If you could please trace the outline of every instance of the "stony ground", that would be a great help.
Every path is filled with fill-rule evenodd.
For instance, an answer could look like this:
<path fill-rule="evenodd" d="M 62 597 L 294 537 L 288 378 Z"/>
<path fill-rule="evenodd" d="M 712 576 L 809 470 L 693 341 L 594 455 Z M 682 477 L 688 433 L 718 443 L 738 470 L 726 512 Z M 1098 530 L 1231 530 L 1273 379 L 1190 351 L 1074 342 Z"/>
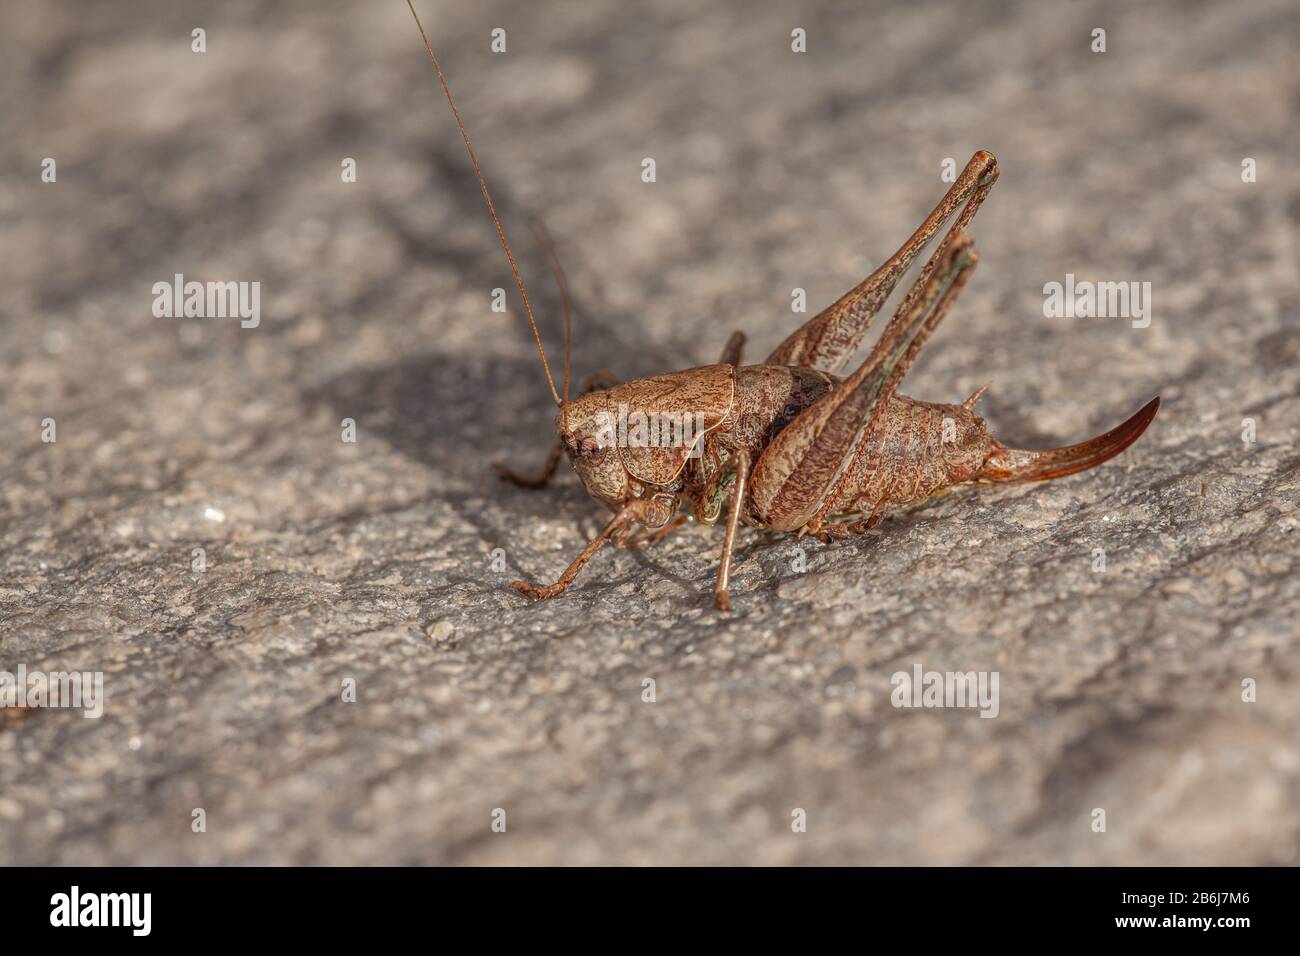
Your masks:
<path fill-rule="evenodd" d="M 602 553 L 565 598 L 532 607 L 506 586 L 511 578 L 552 579 L 600 525 L 602 513 L 572 476 L 532 494 L 495 482 L 490 461 L 541 462 L 554 415 L 521 316 L 491 311 L 492 290 L 510 279 L 407 10 L 392 3 L 5 3 L 0 10 L 0 269 L 0 669 L 103 671 L 107 703 L 98 721 L 65 709 L 0 709 L 0 863 L 1300 863 L 1300 518 L 1300 250 L 1295 3 L 907 3 L 870 12 L 845 4 L 421 3 L 556 349 L 559 305 L 527 218 L 540 216 L 554 235 L 577 298 L 575 374 L 607 365 L 628 378 L 712 362 L 731 330 L 746 329 L 757 362 L 796 325 L 791 289 L 806 288 L 812 315 L 892 251 L 943 193 L 942 164 L 991 148 L 1003 177 L 975 224 L 983 265 L 906 386 L 910 395 L 950 402 L 991 381 L 980 411 L 1008 442 L 1047 446 L 1095 435 L 1159 393 L 1165 404 L 1146 437 L 1108 466 L 1043 486 L 963 491 L 836 546 L 744 533 L 729 618 L 709 608 L 721 532 L 690 528 L 649 551 Z M 185 278 L 261 282 L 261 321 L 153 317 L 153 283 Z M 998 672 L 999 711 L 894 708 L 890 675 L 914 669 Z M 1043 317 L 1043 284 L 1077 279 L 1151 282 L 1153 320 Z M 807 54 L 790 51 L 793 29 L 807 30 Z"/>

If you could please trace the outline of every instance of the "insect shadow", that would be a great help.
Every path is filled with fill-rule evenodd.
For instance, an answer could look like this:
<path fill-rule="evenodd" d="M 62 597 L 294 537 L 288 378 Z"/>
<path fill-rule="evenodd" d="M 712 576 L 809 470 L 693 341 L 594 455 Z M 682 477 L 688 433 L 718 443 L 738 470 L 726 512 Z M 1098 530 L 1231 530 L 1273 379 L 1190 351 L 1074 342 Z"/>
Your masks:
<path fill-rule="evenodd" d="M 505 288 L 510 305 L 508 314 L 486 312 L 492 321 L 501 323 L 501 333 L 526 344 L 531 338 L 530 325 L 516 298 L 510 275 L 493 244 L 488 225 L 471 245 L 466 243 L 459 230 L 447 229 L 447 223 L 478 222 L 482 215 L 482 197 L 475 174 L 464 166 L 463 154 L 453 156 L 442 150 L 432 150 L 426 156 L 431 188 L 437 189 L 448 206 L 438 227 L 430 227 L 424 213 L 377 200 L 373 210 L 376 219 L 400 242 L 405 262 L 436 262 L 454 270 L 466 288 L 482 291 L 485 313 L 492 288 Z M 645 333 L 635 314 L 613 307 L 606 299 L 598 271 L 571 271 L 575 346 L 580 347 L 582 362 L 572 370 L 576 379 L 602 366 L 625 378 L 661 373 L 712 359 L 701 354 L 697 363 Z M 546 250 L 528 229 L 521 229 L 520 266 L 529 279 L 529 296 L 538 314 L 547 347 L 559 352 L 563 302 L 550 275 L 533 267 L 546 261 Z M 495 185 L 491 196 L 501 215 L 515 225 L 544 225 L 546 215 L 521 203 L 507 187 Z M 546 394 L 539 385 L 526 397 L 541 402 Z M 719 330 L 710 350 L 720 348 L 727 332 Z M 558 258 L 568 261 L 562 237 L 558 237 Z M 536 380 L 536 365 L 523 374 Z"/>
<path fill-rule="evenodd" d="M 463 357 L 432 353 L 385 366 L 349 371 L 306 393 L 308 403 L 330 408 L 334 414 L 350 418 L 407 457 L 445 475 L 453 481 L 469 481 L 491 492 L 498 484 L 491 470 L 491 461 L 504 451 L 529 449 L 543 452 L 545 442 L 536 438 L 539 433 L 549 436 L 554 410 L 539 399 L 534 378 L 527 377 L 534 367 L 523 359 L 467 360 Z"/>
<path fill-rule="evenodd" d="M 499 540 L 516 521 L 559 515 L 594 534 L 603 519 L 577 481 L 566 482 L 556 498 L 523 492 L 499 480 L 490 465 L 496 460 L 523 460 L 544 455 L 552 434 L 554 413 L 531 360 L 432 352 L 393 364 L 348 372 L 305 393 L 308 403 L 328 408 L 340 418 L 349 417 L 405 456 L 442 474 L 451 485 L 474 490 L 443 494 L 488 540 Z M 485 317 L 499 327 L 499 335 L 528 341 L 527 317 L 513 305 L 507 314 L 489 312 L 489 290 L 510 287 L 508 272 L 503 274 L 486 230 L 480 242 L 466 242 L 460 231 L 426 227 L 424 215 L 377 200 L 371 214 L 397 239 L 408 262 L 437 262 L 454 270 L 466 288 L 482 290 Z M 639 324 L 605 304 L 599 285 L 589 289 L 580 273 L 574 288 L 575 335 L 583 345 L 585 361 L 573 370 L 578 378 L 599 367 L 610 367 L 622 374 L 641 374 L 681 367 L 684 357 L 637 333 Z M 476 178 L 439 149 L 425 155 L 431 185 L 447 204 L 438 218 L 453 222 L 479 215 L 481 198 Z M 560 328 L 562 301 L 554 283 L 533 282 L 535 308 L 549 320 L 543 334 L 550 340 Z M 541 220 L 502 188 L 494 196 L 503 213 L 515 221 Z M 484 496 L 500 504 L 503 511 L 482 509 Z M 532 260 L 545 261 L 541 249 L 528 249 Z M 634 367 L 624 369 L 629 356 L 635 356 Z"/>

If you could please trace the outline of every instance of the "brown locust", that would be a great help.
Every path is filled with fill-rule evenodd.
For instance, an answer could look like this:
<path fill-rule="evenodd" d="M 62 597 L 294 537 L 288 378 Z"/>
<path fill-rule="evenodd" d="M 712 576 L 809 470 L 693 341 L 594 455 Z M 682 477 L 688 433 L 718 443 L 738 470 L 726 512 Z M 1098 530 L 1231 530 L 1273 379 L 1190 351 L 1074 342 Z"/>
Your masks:
<path fill-rule="evenodd" d="M 725 516 L 725 535 L 714 591 L 716 608 L 730 611 L 728 585 L 738 525 L 814 535 L 825 541 L 862 534 L 874 527 L 887 507 L 922 502 L 953 487 L 972 482 L 1022 482 L 1063 477 L 1103 463 L 1132 444 L 1157 415 L 1158 396 L 1112 430 L 1080 444 L 1039 451 L 1010 448 L 993 438 L 984 420 L 972 411 L 983 387 L 959 404 L 931 403 L 898 394 L 900 382 L 969 279 L 978 259 L 966 229 L 1000 173 L 992 153 L 977 151 L 940 202 L 907 241 L 872 274 L 794 332 L 759 365 L 741 365 L 744 333 L 733 332 L 716 364 L 623 383 L 603 369 L 581 386 L 579 397 L 569 400 L 570 303 L 562 269 L 552 260 L 564 307 L 564 398 L 556 390 L 527 293 L 452 94 L 413 6 L 407 0 L 456 122 L 514 276 L 556 406 L 558 440 L 540 475 L 525 477 L 498 465 L 502 477 L 524 487 L 543 487 L 566 455 L 590 494 L 615 514 L 554 583 L 542 587 L 515 580 L 512 586 L 532 599 L 561 595 L 593 555 L 608 542 L 635 548 L 660 539 L 690 519 L 710 526 Z M 848 375 L 843 374 L 874 317 L 916 258 L 959 209 L 957 217 L 925 264 L 865 361 Z"/>

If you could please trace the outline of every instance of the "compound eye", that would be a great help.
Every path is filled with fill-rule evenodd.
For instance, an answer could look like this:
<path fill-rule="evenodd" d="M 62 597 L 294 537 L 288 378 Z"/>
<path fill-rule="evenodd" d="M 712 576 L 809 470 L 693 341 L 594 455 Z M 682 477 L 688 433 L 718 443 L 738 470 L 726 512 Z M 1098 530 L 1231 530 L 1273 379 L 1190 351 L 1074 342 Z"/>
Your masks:
<path fill-rule="evenodd" d="M 585 457 L 595 457 L 602 456 L 606 451 L 595 438 L 583 438 L 579 446 L 580 453 Z"/>

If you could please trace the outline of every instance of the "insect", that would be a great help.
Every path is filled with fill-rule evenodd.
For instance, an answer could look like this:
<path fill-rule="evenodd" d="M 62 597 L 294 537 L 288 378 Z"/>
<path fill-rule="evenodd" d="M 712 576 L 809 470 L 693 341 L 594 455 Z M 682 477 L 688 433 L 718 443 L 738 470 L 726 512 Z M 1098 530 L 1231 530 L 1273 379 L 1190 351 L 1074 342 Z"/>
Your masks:
<path fill-rule="evenodd" d="M 546 599 L 566 592 L 582 568 L 606 543 L 635 548 L 658 541 L 690 519 L 710 526 L 725 517 L 725 534 L 714 590 L 715 608 L 727 612 L 733 549 L 740 524 L 828 540 L 862 534 L 876 526 L 886 508 L 924 501 L 953 487 L 973 482 L 1025 482 L 1066 476 L 1103 463 L 1132 444 L 1152 422 L 1160 404 L 1157 396 L 1119 426 L 1080 444 L 1040 451 L 1010 448 L 995 439 L 973 408 L 984 387 L 959 404 L 922 402 L 897 393 L 898 385 L 969 279 L 979 259 L 966 228 L 998 178 L 998 165 L 990 152 L 977 151 L 940 202 L 907 241 L 872 274 L 794 332 L 759 365 L 741 365 L 744 333 L 732 333 L 717 364 L 626 382 L 602 369 L 569 398 L 571 311 L 563 271 L 551 256 L 564 307 L 564 398 L 557 392 L 526 290 L 452 94 L 413 5 L 407 0 L 460 132 L 528 316 L 550 390 L 558 408 L 556 444 L 539 475 L 524 476 L 498 465 L 502 477 L 524 487 L 542 487 L 566 455 L 589 493 L 615 514 L 553 583 L 540 587 L 518 579 L 511 585 L 529 598 Z M 922 268 L 864 363 L 843 375 L 875 315 L 921 252 L 956 213 L 956 218 Z M 653 427 L 629 430 L 622 422 L 632 417 Z"/>

